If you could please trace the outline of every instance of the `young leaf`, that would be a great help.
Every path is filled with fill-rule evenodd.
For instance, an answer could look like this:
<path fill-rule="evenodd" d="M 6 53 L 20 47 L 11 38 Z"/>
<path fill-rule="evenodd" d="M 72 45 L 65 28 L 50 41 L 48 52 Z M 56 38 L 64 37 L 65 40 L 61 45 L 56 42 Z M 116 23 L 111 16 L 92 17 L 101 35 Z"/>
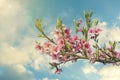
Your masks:
<path fill-rule="evenodd" d="M 38 37 L 40 37 L 45 38 L 45 37 L 43 34 L 39 34 Z"/>
<path fill-rule="evenodd" d="M 89 15 L 87 11 L 84 11 L 84 16 L 86 19 L 90 16 Z"/>
<path fill-rule="evenodd" d="M 60 18 L 58 18 L 57 21 L 56 29 L 60 28 L 62 25 L 62 20 L 61 22 Z"/>
<path fill-rule="evenodd" d="M 92 17 L 93 12 L 91 11 L 90 10 L 89 16 Z"/>
<path fill-rule="evenodd" d="M 36 19 L 36 21 L 35 25 L 37 29 L 41 32 L 43 31 L 42 24 L 42 20 L 40 19 Z"/>
<path fill-rule="evenodd" d="M 94 26 L 97 26 L 99 21 L 98 20 L 94 20 Z"/>
<path fill-rule="evenodd" d="M 113 44 L 110 40 L 109 42 L 109 43 L 112 48 Z"/>

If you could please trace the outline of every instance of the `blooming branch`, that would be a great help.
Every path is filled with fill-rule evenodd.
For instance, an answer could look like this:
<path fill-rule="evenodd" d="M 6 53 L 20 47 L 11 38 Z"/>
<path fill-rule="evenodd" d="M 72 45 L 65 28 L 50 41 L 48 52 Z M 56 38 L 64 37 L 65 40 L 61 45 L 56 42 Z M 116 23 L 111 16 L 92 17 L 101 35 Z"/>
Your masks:
<path fill-rule="evenodd" d="M 83 23 L 82 19 L 78 20 L 78 21 L 76 20 L 74 21 L 75 25 L 76 34 L 74 35 L 72 35 L 71 30 L 64 25 L 60 19 L 57 20 L 57 24 L 53 33 L 54 37 L 52 38 L 48 37 L 45 33 L 42 26 L 42 22 L 41 19 L 37 19 L 36 22 L 36 27 L 39 31 L 40 33 L 40 37 L 45 38 L 47 39 L 47 43 L 46 41 L 43 45 L 39 44 L 36 45 L 36 49 L 43 53 L 52 57 L 52 59 L 56 60 L 56 62 L 51 62 L 50 65 L 54 68 L 56 69 L 55 73 L 59 74 L 63 71 L 62 70 L 60 67 L 61 64 L 71 61 L 73 62 L 77 62 L 78 59 L 86 59 L 90 61 L 92 63 L 99 62 L 105 64 L 110 63 L 118 65 L 120 62 L 120 51 L 117 51 L 115 46 L 119 44 L 119 42 L 113 42 L 109 41 L 109 47 L 105 45 L 102 47 L 98 45 L 99 39 L 98 37 L 102 30 L 98 27 L 97 28 L 98 22 L 98 20 L 92 20 L 92 12 L 89 12 L 85 11 L 84 14 L 86 21 L 86 25 L 83 25 Z M 92 43 L 90 43 L 91 40 L 95 41 Z M 81 34 L 80 36 L 78 35 Z"/>

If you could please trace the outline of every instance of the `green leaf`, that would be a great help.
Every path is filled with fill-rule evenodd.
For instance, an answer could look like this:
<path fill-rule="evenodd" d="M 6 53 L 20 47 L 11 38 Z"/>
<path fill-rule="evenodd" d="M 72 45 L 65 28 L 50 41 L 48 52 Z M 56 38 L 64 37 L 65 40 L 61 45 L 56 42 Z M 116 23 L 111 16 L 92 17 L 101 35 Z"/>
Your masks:
<path fill-rule="evenodd" d="M 45 37 L 43 34 L 39 34 L 38 37 L 40 37 L 45 38 Z"/>
<path fill-rule="evenodd" d="M 117 42 L 114 41 L 113 45 L 113 49 L 115 49 L 116 45 Z"/>
<path fill-rule="evenodd" d="M 36 21 L 35 25 L 37 29 L 41 32 L 43 31 L 42 24 L 42 20 L 40 19 L 36 19 Z"/>
<path fill-rule="evenodd" d="M 96 54 L 97 56 L 101 55 L 99 53 L 99 49 L 97 47 Z"/>
<path fill-rule="evenodd" d="M 85 28 L 83 29 L 85 36 L 86 41 L 88 37 L 88 33 L 86 29 Z"/>
<path fill-rule="evenodd" d="M 94 48 L 97 48 L 96 45 L 93 45 Z"/>
<path fill-rule="evenodd" d="M 57 24 L 56 26 L 57 30 L 58 28 L 62 27 L 62 22 L 59 17 L 57 20 Z"/>
<path fill-rule="evenodd" d="M 97 26 L 99 21 L 98 20 L 94 20 L 94 26 Z"/>
<path fill-rule="evenodd" d="M 113 44 L 110 40 L 109 42 L 109 43 L 112 48 Z"/>
<path fill-rule="evenodd" d="M 89 16 L 92 17 L 93 12 L 91 11 L 90 10 Z"/>
<path fill-rule="evenodd" d="M 76 20 L 74 20 L 75 27 L 76 33 L 77 35 L 79 28 L 79 22 Z"/>
<path fill-rule="evenodd" d="M 90 16 L 89 15 L 87 11 L 84 11 L 84 16 L 86 19 Z"/>

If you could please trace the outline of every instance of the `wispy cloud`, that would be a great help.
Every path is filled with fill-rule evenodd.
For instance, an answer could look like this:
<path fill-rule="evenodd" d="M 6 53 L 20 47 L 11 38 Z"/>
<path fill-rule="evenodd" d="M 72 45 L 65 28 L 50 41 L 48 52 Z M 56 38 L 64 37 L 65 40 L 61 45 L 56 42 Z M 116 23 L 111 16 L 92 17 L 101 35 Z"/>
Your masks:
<path fill-rule="evenodd" d="M 46 77 L 41 80 L 60 80 L 58 79 L 50 79 Z"/>
<path fill-rule="evenodd" d="M 1 72 L 0 76 L 0 80 L 35 80 L 32 72 L 25 70 L 25 69 L 22 65 L 12 66 L 7 66 L 3 65 L 1 66 L 0 67 L 0 72 Z M 20 70 L 21 68 L 21 72 Z M 6 76 L 7 76 L 7 77 L 6 78 Z"/>
<path fill-rule="evenodd" d="M 101 80 L 119 80 L 120 78 L 119 73 L 120 75 L 120 67 L 118 66 L 106 66 L 108 67 L 103 67 L 99 72 L 99 73 L 101 76 L 102 77 Z"/>
<path fill-rule="evenodd" d="M 88 65 L 87 65 L 82 69 L 83 71 L 83 73 L 87 75 L 87 74 L 96 73 L 97 71 L 97 70 L 94 66 Z"/>
<path fill-rule="evenodd" d="M 13 0 L 0 0 L 0 13 L 0 43 L 1 41 L 0 49 L 0 70 L 3 70 L 1 71 L 0 72 L 0 79 L 3 78 L 5 78 L 1 80 L 9 80 L 7 79 L 14 80 L 35 80 L 34 74 L 30 71 L 28 71 L 29 69 L 25 67 L 25 65 L 30 64 L 32 65 L 35 70 L 41 70 L 46 68 L 44 67 L 48 67 L 49 63 L 48 65 L 47 59 L 49 62 L 49 58 L 48 57 L 44 57 L 44 55 L 37 54 L 39 53 L 35 51 L 35 41 L 38 40 L 37 35 L 35 36 L 37 37 L 33 37 L 33 33 L 37 33 L 31 29 L 26 27 L 29 26 L 29 22 L 28 18 L 29 14 L 28 14 L 26 9 L 19 1 Z M 4 66 L 5 64 L 5 71 L 1 66 Z M 3 73 L 7 75 L 3 76 Z M 11 73 L 15 73 L 13 74 L 11 76 Z M 24 32 L 29 32 L 29 34 L 27 33 Z M 5 76 L 9 76 L 8 78 Z M 27 77 L 30 76 L 32 77 Z"/>

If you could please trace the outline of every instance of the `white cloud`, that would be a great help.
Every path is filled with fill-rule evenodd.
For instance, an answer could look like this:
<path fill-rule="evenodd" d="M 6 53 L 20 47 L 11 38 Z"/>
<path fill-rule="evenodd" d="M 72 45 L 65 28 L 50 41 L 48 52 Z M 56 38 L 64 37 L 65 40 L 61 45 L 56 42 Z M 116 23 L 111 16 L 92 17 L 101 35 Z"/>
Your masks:
<path fill-rule="evenodd" d="M 21 73 L 22 72 L 18 72 L 21 70 L 17 70 L 22 68 L 18 67 L 13 66 L 15 67 L 12 66 L 8 66 L 2 65 L 1 67 L 0 65 L 0 70 L 2 74 L 0 76 L 0 80 L 35 80 L 32 72 L 31 74 L 29 71 L 25 71 Z"/>
<path fill-rule="evenodd" d="M 46 77 L 41 80 L 60 80 L 56 78 L 57 79 L 49 79 Z"/>
<path fill-rule="evenodd" d="M 18 64 L 14 66 L 14 69 L 20 73 L 22 73 L 27 72 L 26 68 L 22 65 L 20 64 Z"/>
<path fill-rule="evenodd" d="M 16 35 L 17 34 L 15 34 L 17 30 L 18 30 L 22 27 L 26 26 L 27 21 L 25 21 L 27 14 L 26 10 L 21 5 L 18 1 L 12 0 L 0 0 L 1 5 L 0 6 L 0 13 L 1 11 L 0 16 L 0 35 L 1 41 L 8 41 L 5 39 L 9 39 L 9 41 L 7 42 L 14 41 L 16 40 L 14 39 Z"/>
<path fill-rule="evenodd" d="M 29 56 L 24 52 L 11 46 L 8 44 L 3 44 L 1 49 L 0 47 L 0 49 L 2 53 L 0 55 L 0 64 L 9 64 L 7 65 L 14 64 L 24 64 L 30 61 Z"/>
<path fill-rule="evenodd" d="M 104 43 L 108 43 L 110 41 L 108 40 L 113 41 L 120 41 L 120 36 L 119 38 L 120 31 L 120 27 L 115 25 L 113 25 L 109 27 L 107 26 L 107 22 L 102 22 L 98 24 L 98 28 L 99 26 L 102 30 L 102 31 L 99 36 L 99 40 L 100 42 L 99 43 L 100 45 Z"/>
<path fill-rule="evenodd" d="M 33 60 L 34 60 L 33 65 L 35 64 L 37 66 L 34 66 L 36 70 L 37 67 L 37 69 L 41 67 L 48 66 L 46 62 L 44 61 L 47 59 L 43 57 L 45 56 L 38 54 L 35 50 L 35 40 L 37 40 L 39 39 L 32 36 L 30 36 L 36 33 L 36 32 L 29 28 L 28 30 L 27 27 L 28 25 L 29 27 L 29 22 L 28 18 L 29 14 L 28 14 L 26 9 L 19 1 L 13 0 L 0 0 L 1 5 L 0 6 L 0 37 L 1 41 L 0 50 L 0 64 L 4 65 L 23 64 L 31 63 L 32 61 Z M 23 35 L 24 31 L 22 31 L 23 29 L 29 31 L 30 34 L 28 35 Z M 16 46 L 12 46 L 14 45 L 12 44 L 16 45 L 16 41 L 17 42 L 20 44 Z M 21 33 L 17 33 L 20 32 L 21 30 Z M 27 32 L 26 34 L 28 34 Z M 37 35 L 36 36 L 37 38 Z"/>
<path fill-rule="evenodd" d="M 32 72 L 28 71 L 28 69 L 23 65 L 27 65 L 29 62 L 36 70 L 40 69 L 39 70 L 45 69 L 45 67 L 48 67 L 49 63 L 46 61 L 49 61 L 49 58 L 45 57 L 37 52 L 36 50 L 35 52 L 35 41 L 38 40 L 37 35 L 35 36 L 37 37 L 33 37 L 34 34 L 37 34 L 34 30 L 29 27 L 30 28 L 26 27 L 29 26 L 29 21 L 28 17 L 30 18 L 28 13 L 27 12 L 26 8 L 19 2 L 21 1 L 13 0 L 0 0 L 0 35 L 0 65 L 6 65 L 7 69 L 8 67 L 7 71 L 1 71 L 0 69 L 0 80 L 8 80 L 6 76 L 7 76 L 11 80 L 35 80 L 33 75 Z M 30 33 L 23 34 L 27 31 Z M 6 74 L 7 75 L 5 76 L 2 75 L 2 74 Z M 14 75 L 17 77 L 15 78 L 14 76 Z M 12 67 L 9 68 L 9 66 L 10 66 Z M 43 41 L 42 38 L 41 41 Z M 15 73 L 14 74 L 10 74 L 13 73 Z M 16 79 L 16 78 L 20 78 L 18 79 Z M 6 72 L 9 71 L 11 72 Z M 14 70 L 12 71 L 10 70 Z M 26 28 L 26 31 L 25 30 Z M 5 79 L 2 79 L 3 78 Z"/>
<path fill-rule="evenodd" d="M 84 74 L 96 73 L 97 71 L 95 67 L 90 65 L 86 65 L 82 70 L 83 70 Z"/>
<path fill-rule="evenodd" d="M 48 80 L 47 76 L 46 78 L 43 78 L 43 80 Z"/>
<path fill-rule="evenodd" d="M 100 76 L 102 77 L 101 80 L 119 80 L 120 78 L 119 74 L 120 76 L 120 69 L 119 71 L 120 67 L 118 66 L 109 66 L 107 67 L 103 67 L 99 72 Z"/>

